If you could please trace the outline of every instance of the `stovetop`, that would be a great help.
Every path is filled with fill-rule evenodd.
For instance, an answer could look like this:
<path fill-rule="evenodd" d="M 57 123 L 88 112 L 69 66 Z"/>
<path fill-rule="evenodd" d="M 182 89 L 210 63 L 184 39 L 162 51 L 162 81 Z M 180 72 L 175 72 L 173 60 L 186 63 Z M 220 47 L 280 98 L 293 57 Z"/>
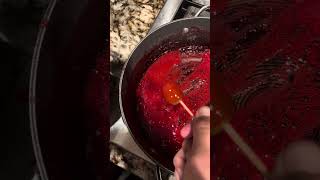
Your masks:
<path fill-rule="evenodd" d="M 1 56 L 0 75 L 0 81 L 2 84 L 0 92 L 2 105 L 0 137 L 2 145 L 0 156 L 0 179 L 14 179 L 24 180 L 38 179 L 35 175 L 36 169 L 36 164 L 33 152 L 32 144 L 29 126 L 28 111 L 28 95 L 29 73 L 32 55 L 33 47 L 36 37 L 38 29 L 38 25 L 42 16 L 42 12 L 46 8 L 48 0 L 36 0 L 32 1 L 22 0 L 0 0 L 0 52 Z"/>
<path fill-rule="evenodd" d="M 176 1 L 167 0 L 164 6 L 158 15 L 153 25 L 149 31 L 149 33 L 153 31 L 164 24 L 171 22 L 171 21 L 183 18 L 187 18 L 194 17 L 196 14 L 202 7 L 211 5 L 209 0 L 174 0 Z M 209 11 L 204 11 L 198 16 L 202 16 L 209 17 L 210 15 Z"/>

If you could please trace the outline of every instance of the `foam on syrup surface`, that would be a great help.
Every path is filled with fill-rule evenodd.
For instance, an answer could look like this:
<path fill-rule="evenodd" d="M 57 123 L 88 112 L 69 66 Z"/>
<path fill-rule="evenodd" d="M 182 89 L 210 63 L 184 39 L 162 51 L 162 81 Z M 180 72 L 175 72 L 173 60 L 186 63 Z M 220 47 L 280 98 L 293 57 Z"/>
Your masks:
<path fill-rule="evenodd" d="M 303 139 L 315 140 L 318 144 L 320 140 L 318 135 L 320 128 L 320 85 L 320 45 L 319 41 L 320 35 L 320 16 L 318 12 L 320 1 L 310 0 L 298 2 L 282 12 L 279 16 L 275 16 L 270 31 L 256 42 L 255 46 L 249 46 L 245 53 L 238 59 L 217 59 L 224 69 L 222 70 L 225 88 L 233 97 L 236 108 L 231 124 L 243 138 L 254 150 L 271 171 L 274 167 L 277 156 L 284 150 L 289 143 Z M 215 148 L 212 157 L 213 163 L 218 165 L 213 167 L 210 179 L 241 180 L 261 180 L 266 179 L 250 163 L 225 133 L 221 133 L 214 137 Z M 229 64 L 229 60 L 235 60 L 235 64 Z"/>
<path fill-rule="evenodd" d="M 147 132 L 155 146 L 159 147 L 171 157 L 176 153 L 181 146 L 182 140 L 180 133 L 181 128 L 192 120 L 190 116 L 180 105 L 173 105 L 167 102 L 163 96 L 162 87 L 169 81 L 175 82 L 183 93 L 182 99 L 194 114 L 198 108 L 209 103 L 210 95 L 209 89 L 210 83 L 210 53 L 208 49 L 202 52 L 194 51 L 192 47 L 186 48 L 168 52 L 159 57 L 148 69 L 141 80 L 137 89 L 136 93 L 138 100 L 138 109 L 143 121 L 147 128 Z"/>

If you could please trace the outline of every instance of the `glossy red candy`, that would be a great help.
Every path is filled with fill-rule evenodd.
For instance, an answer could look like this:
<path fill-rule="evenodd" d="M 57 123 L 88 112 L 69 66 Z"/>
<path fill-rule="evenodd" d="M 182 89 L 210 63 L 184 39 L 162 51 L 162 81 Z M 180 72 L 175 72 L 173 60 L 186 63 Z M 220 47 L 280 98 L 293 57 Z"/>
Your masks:
<path fill-rule="evenodd" d="M 182 92 L 176 83 L 172 82 L 169 82 L 165 84 L 162 89 L 163 95 L 166 101 L 171 104 L 173 105 L 177 105 L 182 98 L 183 94 Z"/>

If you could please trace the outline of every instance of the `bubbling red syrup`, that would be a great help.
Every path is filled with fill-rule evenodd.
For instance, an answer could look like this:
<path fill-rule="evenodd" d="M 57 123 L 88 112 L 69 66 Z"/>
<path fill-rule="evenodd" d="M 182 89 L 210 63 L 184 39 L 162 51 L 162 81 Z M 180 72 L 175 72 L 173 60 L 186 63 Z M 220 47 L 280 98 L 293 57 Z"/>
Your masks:
<path fill-rule="evenodd" d="M 226 60 L 216 60 L 227 67 L 222 70 L 226 90 L 232 95 L 236 106 L 236 111 L 231 122 L 233 126 L 244 139 L 260 157 L 271 171 L 274 166 L 275 160 L 281 151 L 291 142 L 309 137 L 315 141 L 320 142 L 319 132 L 320 122 L 320 33 L 320 15 L 318 11 L 320 7 L 320 1 L 310 0 L 306 0 L 296 4 L 287 9 L 279 16 L 274 21 L 270 32 L 263 37 L 232 65 L 228 64 Z M 235 144 L 230 139 L 224 132 L 214 137 L 214 141 L 215 147 L 213 157 L 213 164 L 212 179 L 236 180 L 262 180 L 264 178 L 250 163 Z"/>
<path fill-rule="evenodd" d="M 194 114 L 197 109 L 209 103 L 210 95 L 209 89 L 210 83 L 210 53 L 208 49 L 200 52 L 193 51 L 191 46 L 188 51 L 183 51 L 180 49 L 168 52 L 159 57 L 148 69 L 139 83 L 136 93 L 138 100 L 138 108 L 151 139 L 157 147 L 168 153 L 168 158 L 172 158 L 181 146 L 182 140 L 180 133 L 181 128 L 191 121 L 190 115 L 179 105 L 173 105 L 168 103 L 163 96 L 162 87 L 168 82 L 172 82 L 176 83 L 183 93 L 182 99 Z"/>

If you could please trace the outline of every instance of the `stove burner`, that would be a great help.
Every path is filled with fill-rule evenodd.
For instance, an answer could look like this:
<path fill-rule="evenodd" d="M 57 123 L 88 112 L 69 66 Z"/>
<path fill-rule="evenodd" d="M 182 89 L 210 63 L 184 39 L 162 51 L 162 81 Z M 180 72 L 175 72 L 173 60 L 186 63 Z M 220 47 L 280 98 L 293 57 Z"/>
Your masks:
<path fill-rule="evenodd" d="M 190 0 L 184 0 L 174 18 L 174 20 L 184 18 L 194 17 L 199 10 L 204 6 L 209 5 L 210 3 L 209 1 L 203 2 L 205 1 L 199 2 L 198 2 Z M 210 12 L 208 10 L 201 13 L 200 16 L 206 17 L 210 17 Z"/>
<path fill-rule="evenodd" d="M 195 17 L 196 13 L 204 6 L 210 5 L 210 1 L 208 0 L 176 0 L 172 1 L 167 1 L 162 9 L 158 15 L 154 23 L 149 32 L 149 33 L 153 31 L 159 27 L 174 20 L 180 19 L 183 18 Z M 210 17 L 210 12 L 207 10 L 200 14 L 200 16 L 205 17 Z"/>

